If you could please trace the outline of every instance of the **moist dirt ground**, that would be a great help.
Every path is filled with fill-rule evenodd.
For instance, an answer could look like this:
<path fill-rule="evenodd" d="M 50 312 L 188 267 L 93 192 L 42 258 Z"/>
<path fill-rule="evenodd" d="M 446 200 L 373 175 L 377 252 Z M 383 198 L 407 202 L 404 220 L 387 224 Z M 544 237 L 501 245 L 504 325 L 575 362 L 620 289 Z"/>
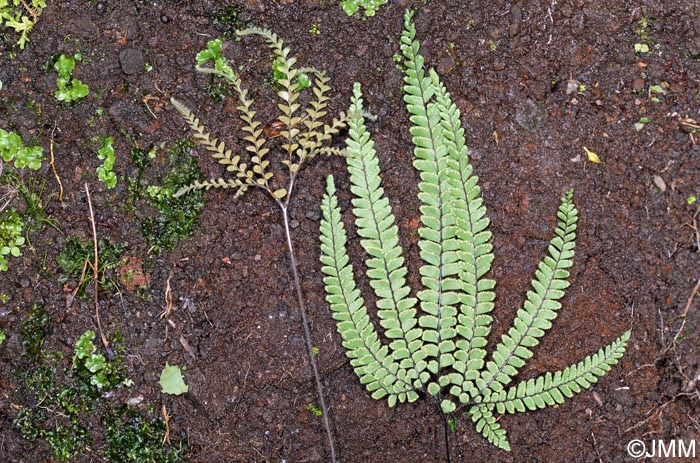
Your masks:
<path fill-rule="evenodd" d="M 171 250 L 158 253 L 150 249 L 127 202 L 126 178 L 136 172 L 129 154 L 131 145 L 165 147 L 189 135 L 183 121 L 167 100 L 173 95 L 187 103 L 213 133 L 231 148 L 242 147 L 234 100 L 214 101 L 205 92 L 210 80 L 194 71 L 194 55 L 226 30 L 213 19 L 227 5 L 235 5 L 243 22 L 269 28 L 283 38 L 301 65 L 327 70 L 332 80 L 331 115 L 347 109 L 354 81 L 362 82 L 366 109 L 378 118 L 369 122 L 410 269 L 409 284 L 418 289 L 418 248 L 412 237 L 420 214 L 408 119 L 402 100 L 402 75 L 395 61 L 406 8 L 417 7 L 415 23 L 427 65 L 436 68 L 460 109 L 473 162 L 492 224 L 495 259 L 491 275 L 498 283 L 492 341 L 508 329 L 552 235 L 560 194 L 573 187 L 580 216 L 575 262 L 561 313 L 519 378 L 524 379 L 577 362 L 632 329 L 627 352 L 618 365 L 589 390 L 554 408 L 500 417 L 513 450 L 497 450 L 475 431 L 467 416 L 459 416 L 450 437 L 454 462 L 636 462 L 627 452 L 627 442 L 682 439 L 699 447 L 699 296 L 692 300 L 700 272 L 697 222 L 700 179 L 700 3 L 693 1 L 390 1 L 373 18 L 349 17 L 333 1 L 49 1 L 24 50 L 12 49 L 13 35 L 7 35 L 0 63 L 0 125 L 44 147 L 47 158 L 40 170 L 22 175 L 45 181 L 46 212 L 57 224 L 30 233 L 31 243 L 0 277 L 0 328 L 8 336 L 0 348 L 0 462 L 55 461 L 50 448 L 42 439 L 30 443 L 12 425 L 22 407 L 37 407 L 20 381 L 21 371 L 34 367 L 22 354 L 20 326 L 32 303 L 41 302 L 53 322 L 44 348 L 60 351 L 70 360 L 76 339 L 88 329 L 97 329 L 91 292 L 66 306 L 71 287 L 60 283 L 56 260 L 70 236 L 93 239 L 84 184 L 89 183 L 98 236 L 120 244 L 146 277 L 135 290 L 133 280 L 112 276 L 118 287 L 98 293 L 102 324 L 108 340 L 118 334 L 132 386 L 104 399 L 123 402 L 135 397 L 155 416 L 168 411 L 170 438 L 185 441 L 188 462 L 329 462 L 323 423 L 306 406 L 318 402 L 299 320 L 281 216 L 272 200 L 257 190 L 235 200 L 228 190 L 211 190 L 194 233 Z M 346 213 L 351 199 L 343 158 L 317 158 L 302 170 L 291 208 L 292 234 L 340 462 L 445 462 L 441 418 L 429 399 L 389 408 L 385 402 L 371 399 L 351 369 L 325 302 L 319 254 L 319 210 L 326 175 L 334 173 Z M 224 50 L 255 99 L 261 120 L 273 122 L 277 115 L 270 80 L 270 53 L 262 39 L 228 40 Z M 89 97 L 73 107 L 55 101 L 56 73 L 45 65 L 58 53 L 83 55 L 73 74 L 91 87 Z M 115 139 L 117 187 L 109 190 L 94 175 L 100 162 L 88 140 L 105 135 Z M 157 381 L 165 363 L 182 366 L 189 393 L 178 396 L 163 394 Z M 100 461 L 101 422 L 90 423 L 94 446 L 73 461 Z M 206 176 L 226 174 L 202 147 L 192 150 Z M 153 184 L 158 169 L 145 173 L 144 184 Z M 350 226 L 351 251 L 359 250 L 357 237 Z M 52 144 L 56 176 L 47 159 Z M 597 154 L 600 163 L 592 162 L 585 148 Z M 363 256 L 355 252 L 353 263 L 361 265 Z M 362 291 L 372 303 L 366 283 Z"/>

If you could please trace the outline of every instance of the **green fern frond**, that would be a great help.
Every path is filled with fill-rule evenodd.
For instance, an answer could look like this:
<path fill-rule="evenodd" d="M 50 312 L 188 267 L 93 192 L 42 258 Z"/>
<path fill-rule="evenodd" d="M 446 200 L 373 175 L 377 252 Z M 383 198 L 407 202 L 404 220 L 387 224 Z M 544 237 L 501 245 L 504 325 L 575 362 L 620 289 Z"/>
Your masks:
<path fill-rule="evenodd" d="M 422 285 L 426 288 L 418 293 L 423 313 L 418 322 L 423 329 L 424 352 L 429 359 L 427 368 L 430 373 L 437 376 L 441 369 L 454 363 L 455 343 L 459 297 L 461 284 L 457 276 L 460 270 L 457 240 L 455 236 L 454 218 L 451 208 L 452 195 L 448 178 L 451 174 L 448 164 L 447 148 L 438 105 L 432 101 L 435 89 L 431 79 L 425 76 L 422 57 L 418 52 L 420 45 L 415 36 L 415 29 L 410 16 L 406 19 L 404 32 L 401 38 L 401 49 L 405 57 L 404 98 L 413 125 L 410 129 L 414 146 L 414 167 L 420 172 L 419 197 L 423 204 L 420 208 L 422 226 L 418 230 L 421 259 L 426 263 L 420 268 Z M 428 384 L 428 394 L 439 397 L 441 389 L 449 383 L 447 378 L 429 382 L 429 372 L 423 372 L 421 380 Z M 443 409 L 447 414 L 455 408 L 453 404 Z"/>
<path fill-rule="evenodd" d="M 485 405 L 478 405 L 471 408 L 469 413 L 475 425 L 476 431 L 480 433 L 492 444 L 504 450 L 510 451 L 510 445 L 507 439 L 505 430 L 501 427 L 499 423 L 493 415 L 492 408 Z"/>
<path fill-rule="evenodd" d="M 236 179 L 227 179 L 219 178 L 203 181 L 196 181 L 191 184 L 181 188 L 172 196 L 176 198 L 193 191 L 204 189 L 208 190 L 211 188 L 235 189 L 234 199 L 240 196 L 247 190 L 249 185 Z"/>
<path fill-rule="evenodd" d="M 556 372 L 548 372 L 540 376 L 520 383 L 508 389 L 492 394 L 484 400 L 484 404 L 495 405 L 498 413 L 513 413 L 542 408 L 563 403 L 566 399 L 588 388 L 611 369 L 624 354 L 631 332 L 627 331 L 614 342 L 578 363 Z"/>
<path fill-rule="evenodd" d="M 346 239 L 331 177 L 324 200 L 321 240 L 327 298 L 355 371 L 374 397 L 388 397 L 390 405 L 402 400 L 415 400 L 419 391 L 433 397 L 445 419 L 466 408 L 477 429 L 490 443 L 504 450 L 511 449 L 506 434 L 495 414 L 512 413 L 558 404 L 597 381 L 623 356 L 629 336 L 629 331 L 604 349 L 565 369 L 508 387 L 556 317 L 573 262 L 578 213 L 573 203 L 571 189 L 563 197 L 557 213 L 557 225 L 546 256 L 539 266 L 523 307 L 517 313 L 512 327 L 503 335 L 486 363 L 486 343 L 491 329 L 495 282 L 487 277 L 493 261 L 492 237 L 476 174 L 470 164 L 459 111 L 434 70 L 426 72 L 409 11 L 400 45 L 404 56 L 404 101 L 410 116 L 415 168 L 420 175 L 421 224 L 418 244 L 423 265 L 419 268 L 423 287 L 418 293 L 420 314 L 406 284 L 406 268 L 391 207 L 382 189 L 379 162 L 363 116 L 362 93 L 356 84 L 349 113 L 349 135 L 346 142 L 347 162 L 358 235 L 367 254 L 367 275 L 376 294 L 379 321 L 390 344 L 384 347 L 370 321 L 345 250 Z"/>
<path fill-rule="evenodd" d="M 431 69 L 430 76 L 436 89 L 436 101 L 441 117 L 441 123 L 448 154 L 448 181 L 452 188 L 453 200 L 451 204 L 456 226 L 456 236 L 458 240 L 460 268 L 459 277 L 462 283 L 461 303 L 457 329 L 460 339 L 456 342 L 457 350 L 453 367 L 460 374 L 452 376 L 453 387 L 450 392 L 464 403 L 470 400 L 469 396 L 464 392 L 472 389 L 472 381 L 478 378 L 486 356 L 485 348 L 490 330 L 492 319 L 489 313 L 493 310 L 495 297 L 495 281 L 483 277 L 490 270 L 493 259 L 491 239 L 492 234 L 487 229 L 490 222 L 486 214 L 486 209 L 480 196 L 481 191 L 478 185 L 478 177 L 472 174 L 473 169 L 468 160 L 466 142 L 460 120 L 460 113 L 435 71 Z M 462 383 L 466 380 L 466 388 Z"/>
<path fill-rule="evenodd" d="M 536 279 L 532 280 L 533 290 L 527 292 L 527 298 L 522 309 L 518 310 L 513 326 L 508 332 L 503 334 L 492 355 L 492 359 L 487 363 L 477 384 L 480 394 L 485 394 L 488 388 L 497 392 L 510 383 L 511 379 L 532 355 L 531 348 L 539 344 L 539 340 L 551 326 L 561 305 L 559 301 L 564 295 L 564 289 L 569 286 L 569 273 L 566 269 L 572 266 L 575 246 L 577 211 L 572 201 L 573 190 L 569 190 L 562 198 L 557 215 L 559 219 L 555 231 L 556 236 L 551 240 L 548 254 L 540 264 L 536 272 Z"/>
<path fill-rule="evenodd" d="M 393 358 L 401 361 L 405 368 L 416 368 L 415 362 L 421 360 L 417 352 L 421 347 L 421 330 L 416 328 L 416 299 L 411 296 L 405 278 L 407 271 L 398 238 L 398 229 L 388 200 L 385 196 L 381 183 L 379 163 L 371 140 L 365 126 L 360 85 L 355 83 L 350 112 L 352 116 L 349 121 L 349 135 L 346 141 L 348 155 L 346 159 L 351 185 L 351 190 L 355 197 L 352 201 L 358 234 L 361 238 L 361 245 L 370 256 L 366 261 L 368 277 L 377 297 L 378 314 L 381 326 L 385 329 L 385 336 L 391 340 L 390 348 Z"/>
<path fill-rule="evenodd" d="M 326 94 L 332 89 L 327 84 L 330 79 L 322 72 L 316 72 L 314 81 L 313 92 L 316 99 L 309 102 L 309 106 L 306 110 L 308 117 L 304 122 L 304 124 L 307 130 L 304 135 L 314 134 L 324 124 L 319 120 L 326 116 L 327 112 L 325 111 L 329 98 Z"/>
<path fill-rule="evenodd" d="M 205 147 L 220 164 L 226 165 L 228 169 L 238 171 L 240 170 L 240 156 L 233 156 L 232 151 L 227 150 L 224 143 L 215 138 L 211 138 L 211 134 L 207 132 L 205 128 L 189 109 L 183 104 L 174 98 L 171 98 L 171 102 L 176 109 L 181 115 L 194 134 L 194 136 L 198 143 Z"/>
<path fill-rule="evenodd" d="M 331 89 L 328 85 L 329 79 L 324 72 L 314 71 L 315 77 L 314 84 L 312 90 L 316 99 L 310 101 L 306 109 L 306 117 L 302 119 L 305 130 L 300 133 L 299 140 L 299 144 L 301 148 L 298 153 L 299 159 L 299 164 L 311 159 L 317 155 L 323 153 L 322 144 L 328 141 L 342 129 L 347 125 L 347 116 L 342 111 L 338 118 L 334 118 L 331 124 L 325 124 L 320 120 L 327 115 L 326 109 L 329 98 L 327 94 Z"/>
<path fill-rule="evenodd" d="M 301 132 L 298 126 L 303 121 L 302 117 L 296 115 L 301 106 L 297 101 L 299 97 L 299 84 L 296 78 L 299 74 L 299 70 L 295 68 L 296 58 L 290 55 L 290 49 L 285 47 L 283 41 L 274 33 L 266 29 L 252 27 L 236 32 L 239 37 L 250 35 L 259 35 L 266 39 L 269 46 L 279 63 L 277 69 L 282 77 L 277 81 L 282 88 L 277 93 L 282 101 L 278 106 L 281 113 L 279 120 L 285 125 L 285 129 L 281 130 L 280 135 L 287 141 L 281 147 L 287 152 L 289 161 L 300 147 L 297 138 Z"/>
<path fill-rule="evenodd" d="M 284 127 L 279 134 L 286 140 L 281 146 L 287 157 L 281 161 L 289 168 L 288 188 L 273 186 L 273 174 L 270 170 L 271 162 L 267 159 L 270 149 L 265 146 L 267 140 L 261 122 L 255 119 L 256 111 L 252 109 L 254 101 L 250 98 L 239 77 L 222 54 L 222 41 L 218 39 L 209 42 L 206 49 L 197 54 L 197 70 L 223 77 L 234 89 L 239 101 L 237 108 L 239 118 L 243 121 L 245 148 L 248 155 L 248 162 L 241 162 L 241 156 L 226 149 L 225 144 L 212 137 L 189 109 L 174 98 L 170 100 L 193 132 L 195 140 L 206 148 L 214 158 L 236 177 L 236 184 L 245 184 L 246 188 L 240 188 L 239 193 L 244 193 L 248 186 L 261 187 L 278 202 L 287 200 L 297 174 L 303 163 L 319 154 L 343 154 L 342 150 L 324 145 L 346 125 L 347 117 L 343 112 L 329 124 L 321 121 L 327 114 L 326 108 L 329 98 L 327 94 L 330 90 L 329 79 L 324 72 L 309 68 L 294 69 L 296 58 L 290 55 L 290 51 L 276 34 L 266 29 L 253 27 L 237 32 L 238 36 L 259 35 L 266 39 L 276 58 L 274 69 L 284 76 L 276 81 L 283 87 L 278 93 L 283 102 L 278 106 L 283 113 L 277 118 Z M 313 90 L 315 98 L 310 101 L 305 109 L 305 117 L 298 115 L 301 106 L 298 102 L 300 86 L 298 76 L 301 71 L 313 73 L 315 77 Z M 180 194 L 190 191 L 197 188 L 182 188 Z M 203 66 L 211 61 L 214 67 Z"/>
<path fill-rule="evenodd" d="M 414 401 L 419 397 L 411 382 L 418 376 L 415 372 L 402 366 L 394 357 L 387 346 L 383 346 L 369 317 L 362 298 L 353 278 L 353 269 L 346 252 L 346 234 L 335 195 L 335 187 L 332 176 L 329 176 L 322 204 L 322 217 L 320 229 L 322 271 L 325 275 L 324 282 L 328 301 L 337 324 L 337 329 L 342 338 L 348 358 L 360 380 L 375 399 L 386 397 L 390 406 L 394 406 L 396 402 Z"/>
<path fill-rule="evenodd" d="M 239 113 L 239 117 L 244 123 L 242 130 L 248 134 L 243 138 L 248 144 L 246 148 L 250 155 L 250 160 L 252 164 L 252 171 L 257 175 L 256 182 L 260 185 L 264 185 L 266 189 L 271 190 L 269 182 L 273 175 L 268 169 L 270 162 L 264 158 L 268 153 L 270 149 L 263 147 L 267 141 L 263 136 L 262 122 L 255 120 L 256 111 L 252 110 L 253 99 L 249 98 L 247 90 L 242 88 L 241 81 L 237 80 L 232 83 L 239 99 L 239 105 L 236 107 Z M 236 174 L 241 177 L 240 172 Z"/>
<path fill-rule="evenodd" d="M 265 143 L 278 135 L 267 134 L 253 109 L 253 100 L 228 61 L 222 54 L 222 39 L 212 40 L 196 57 L 198 71 L 224 78 L 238 96 L 237 113 L 243 124 L 244 153 L 234 155 L 224 144 L 211 136 L 200 122 L 186 106 L 174 99 L 172 103 L 185 120 L 198 143 L 204 146 L 219 163 L 224 164 L 232 175 L 230 179 L 214 179 L 189 185 L 175 194 L 179 196 L 198 189 L 221 188 L 234 189 L 236 198 L 253 186 L 263 188 L 279 207 L 285 232 L 291 273 L 293 277 L 306 348 L 317 392 L 330 452 L 330 461 L 335 462 L 335 450 L 329 417 L 315 353 L 290 231 L 289 208 L 297 175 L 303 163 L 319 154 L 342 154 L 342 150 L 324 145 L 346 125 L 347 116 L 343 113 L 329 124 L 324 122 L 330 89 L 329 79 L 324 72 L 309 68 L 295 69 L 296 60 L 277 35 L 268 30 L 253 27 L 237 32 L 237 36 L 256 35 L 264 37 L 275 56 L 272 66 L 273 75 L 281 88 L 277 93 L 282 101 L 278 106 L 281 112 L 275 119 L 275 127 L 281 122 L 283 127 L 278 134 L 282 137 L 281 150 L 277 149 L 278 161 L 287 166 L 286 185 L 280 185 L 278 180 L 272 181 L 270 150 L 281 145 Z M 326 279 L 329 296 L 337 320 L 346 320 L 342 333 L 351 363 L 374 398 L 387 397 L 391 406 L 398 401 L 416 400 L 419 396 L 412 385 L 418 374 L 401 366 L 381 343 L 364 309 L 352 277 L 352 269 L 347 266 L 347 256 L 335 253 L 336 244 L 333 240 L 341 238 L 344 246 L 346 233 L 339 228 L 340 218 L 335 202 L 333 211 L 328 200 L 325 230 L 331 229 L 329 239 L 331 254 L 323 270 L 331 274 Z M 314 75 L 313 94 L 304 109 L 305 115 L 301 117 L 300 92 L 311 85 L 306 71 Z M 243 162 L 241 155 L 248 157 Z M 333 234 L 342 232 L 342 237 Z"/>

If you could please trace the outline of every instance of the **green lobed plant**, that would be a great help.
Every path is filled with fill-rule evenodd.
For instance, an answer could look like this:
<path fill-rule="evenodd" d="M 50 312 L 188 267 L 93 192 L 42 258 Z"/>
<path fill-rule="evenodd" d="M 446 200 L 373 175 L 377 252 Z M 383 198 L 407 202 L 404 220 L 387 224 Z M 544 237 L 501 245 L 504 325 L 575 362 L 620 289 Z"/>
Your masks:
<path fill-rule="evenodd" d="M 165 446 L 167 440 L 166 436 L 168 431 L 163 418 L 154 414 L 152 409 L 144 412 L 133 406 L 122 405 L 121 407 L 110 409 L 102 416 L 102 423 L 105 428 L 106 454 L 106 459 L 111 462 L 127 463 L 172 463 L 186 461 L 187 445 L 184 439 Z"/>
<path fill-rule="evenodd" d="M 28 35 L 36 23 L 43 10 L 46 6 L 46 0 L 0 0 L 0 26 L 13 29 L 21 35 L 17 42 L 21 49 L 24 49 L 28 40 Z"/>
<path fill-rule="evenodd" d="M 103 164 L 96 169 L 98 179 L 106 185 L 110 189 L 115 188 L 117 181 L 117 176 L 112 170 L 114 166 L 116 159 L 115 153 L 113 145 L 114 141 L 113 137 L 103 137 L 102 144 L 97 153 L 98 159 L 103 160 Z"/>
<path fill-rule="evenodd" d="M 329 123 L 322 122 L 327 115 L 330 88 L 328 84 L 330 78 L 322 71 L 311 68 L 297 68 L 295 58 L 277 35 L 268 30 L 255 27 L 251 27 L 236 32 L 238 37 L 257 35 L 264 38 L 273 54 L 274 70 L 278 76 L 279 115 L 275 122 L 275 133 L 268 135 L 252 107 L 254 102 L 242 85 L 242 81 L 222 54 L 222 41 L 218 39 L 209 42 L 206 49 L 196 55 L 197 71 L 223 78 L 231 87 L 238 99 L 238 116 L 244 124 L 243 128 L 246 154 L 232 151 L 208 133 L 199 120 L 185 105 L 174 99 L 172 103 L 194 133 L 194 139 L 203 146 L 232 174 L 228 177 L 194 182 L 178 191 L 174 196 L 178 197 L 192 191 L 213 188 L 233 189 L 235 199 L 254 187 L 261 189 L 276 203 L 281 212 L 290 258 L 290 267 L 292 271 L 307 351 L 313 372 L 329 446 L 331 462 L 335 462 L 335 449 L 316 360 L 290 233 L 288 209 L 298 173 L 303 166 L 319 154 L 341 154 L 341 150 L 327 145 L 335 134 L 346 126 L 344 113 Z M 269 156 L 272 152 L 278 154 L 287 169 L 286 181 L 275 177 L 271 170 Z M 314 76 L 308 88 L 302 74 Z M 282 142 L 275 144 L 268 142 L 278 136 Z M 211 62 L 214 67 L 204 67 Z"/>
<path fill-rule="evenodd" d="M 25 237 L 21 234 L 25 224 L 20 215 L 14 207 L 10 207 L 0 212 L 0 271 L 7 271 L 9 267 L 6 256 L 19 257 L 21 254 L 21 249 L 25 244 Z"/>
<path fill-rule="evenodd" d="M 21 329 L 21 337 L 26 354 L 39 365 L 18 374 L 28 397 L 28 404 L 20 408 L 13 423 L 23 437 L 31 441 L 42 438 L 50 446 L 56 461 L 69 462 L 85 460 L 89 451 L 90 458 L 116 462 L 150 462 L 165 463 L 185 460 L 182 442 L 165 446 L 165 425 L 162 418 L 154 414 L 151 409 L 142 410 L 133 405 L 114 404 L 114 391 L 133 385 L 125 368 L 118 335 L 115 340 L 118 354 L 113 360 L 106 359 L 93 344 L 95 332 L 87 331 L 75 342 L 72 362 L 67 362 L 63 353 L 44 349 L 44 340 L 51 330 L 51 318 L 39 304 L 35 304 L 24 317 Z M 105 432 L 98 437 L 94 426 L 101 420 L 103 427 L 98 429 Z M 104 445 L 93 445 L 94 437 Z"/>
<path fill-rule="evenodd" d="M 94 250 L 92 241 L 84 241 L 75 236 L 71 236 L 66 239 L 65 247 L 56 257 L 56 261 L 62 272 L 58 279 L 60 283 L 64 284 L 70 281 L 75 282 L 79 285 L 76 289 L 75 293 L 77 297 L 85 297 L 85 289 L 93 280 L 93 273 L 89 266 L 94 258 Z M 124 252 L 124 246 L 120 243 L 113 244 L 106 238 L 98 240 L 98 253 L 99 257 L 98 280 L 99 289 L 103 291 L 118 290 L 117 278 L 114 272 L 117 268 Z"/>
<path fill-rule="evenodd" d="M 360 7 L 364 8 L 364 15 L 370 17 L 375 15 L 377 9 L 382 5 L 386 4 L 389 0 L 342 0 L 340 2 L 341 6 L 347 15 L 351 16 L 360 9 Z"/>
<path fill-rule="evenodd" d="M 336 198 L 333 177 L 329 176 L 322 205 L 321 242 L 323 271 L 327 298 L 352 367 L 374 399 L 386 398 L 390 407 L 399 402 L 413 402 L 425 393 L 437 403 L 444 421 L 446 459 L 450 461 L 448 429 L 458 411 L 466 411 L 479 431 L 492 444 L 509 451 L 509 443 L 496 415 L 534 410 L 561 403 L 595 383 L 623 354 L 630 335 L 629 330 L 608 346 L 563 370 L 545 373 L 533 379 L 511 384 L 558 314 L 573 262 L 577 216 L 570 189 L 563 197 L 557 214 L 558 222 L 546 256 L 539 265 L 522 309 L 518 310 L 512 326 L 488 355 L 486 348 L 491 329 L 495 281 L 486 277 L 493 260 L 490 225 L 477 180 L 469 163 L 460 114 L 433 68 L 425 72 L 411 13 L 407 12 L 400 46 L 405 59 L 404 98 L 410 117 L 416 169 L 420 172 L 419 197 L 422 202 L 418 244 L 423 265 L 420 269 L 422 287 L 414 298 L 406 282 L 407 272 L 392 209 L 381 185 L 381 174 L 373 143 L 364 123 L 361 88 L 356 83 L 350 112 L 347 163 L 351 184 L 353 212 L 361 244 L 368 254 L 366 274 L 377 298 L 378 318 L 388 344 L 382 343 L 358 289 L 346 250 L 346 235 Z"/>
<path fill-rule="evenodd" d="M 116 365 L 108 362 L 102 354 L 97 352 L 97 349 L 93 343 L 95 336 L 95 332 L 91 330 L 87 330 L 76 342 L 75 349 L 75 354 L 73 360 L 73 368 L 83 372 L 85 376 L 89 378 L 90 384 L 95 386 L 99 389 L 104 389 L 117 387 L 123 385 L 128 387 L 133 385 L 133 381 L 126 377 L 125 371 L 120 370 L 120 365 Z"/>
<path fill-rule="evenodd" d="M 190 140 L 180 140 L 172 145 L 167 151 L 167 156 L 156 156 L 153 148 L 153 156 L 134 145 L 131 151 L 132 161 L 137 170 L 136 175 L 129 175 L 127 182 L 128 199 L 127 201 L 129 210 L 134 212 L 141 227 L 141 232 L 151 249 L 157 253 L 163 250 L 170 250 L 180 241 L 193 233 L 199 216 L 205 207 L 204 191 L 198 191 L 184 196 L 174 197 L 175 193 L 182 187 L 204 179 L 196 159 L 189 154 L 194 145 Z M 152 173 L 151 177 L 155 177 L 154 184 L 148 185 L 145 176 L 147 170 Z"/>
<path fill-rule="evenodd" d="M 20 169 L 27 167 L 33 170 L 39 170 L 43 158 L 43 148 L 40 146 L 25 146 L 20 135 L 15 132 L 9 132 L 0 128 L 0 155 L 3 161 L 8 163 L 13 162 L 15 168 Z"/>
<path fill-rule="evenodd" d="M 75 67 L 76 61 L 82 60 L 82 55 L 76 52 L 72 57 L 61 54 L 56 60 L 54 64 L 54 69 L 58 72 L 57 85 L 57 90 L 55 93 L 55 98 L 60 101 L 64 101 L 68 103 L 76 102 L 84 98 L 89 94 L 89 90 L 88 86 L 78 79 L 72 77 L 72 73 Z"/>

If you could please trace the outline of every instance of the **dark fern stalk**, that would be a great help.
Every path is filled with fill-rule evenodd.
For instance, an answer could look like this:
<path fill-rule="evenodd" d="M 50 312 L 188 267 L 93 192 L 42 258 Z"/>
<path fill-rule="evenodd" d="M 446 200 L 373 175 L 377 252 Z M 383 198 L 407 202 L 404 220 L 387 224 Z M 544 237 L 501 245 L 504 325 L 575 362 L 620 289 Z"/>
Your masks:
<path fill-rule="evenodd" d="M 410 116 L 415 168 L 420 172 L 419 192 L 421 219 L 419 234 L 421 290 L 412 298 L 405 277 L 407 273 L 393 213 L 382 187 L 378 159 L 364 121 L 361 89 L 356 83 L 349 113 L 346 161 L 351 183 L 353 214 L 362 246 L 369 255 L 366 274 L 377 299 L 377 316 L 389 344 L 382 343 L 355 282 L 352 265 L 346 251 L 346 234 L 335 194 L 333 176 L 329 176 L 322 207 L 320 231 L 322 268 L 328 301 L 352 367 L 374 399 L 386 398 L 389 405 L 418 400 L 420 392 L 434 399 L 444 423 L 446 461 L 450 461 L 448 429 L 460 409 L 470 415 L 478 432 L 494 445 L 508 451 L 510 444 L 496 414 L 522 412 L 559 404 L 593 384 L 623 356 L 631 332 L 625 332 L 613 343 L 564 370 L 546 373 L 533 379 L 510 385 L 556 317 L 573 262 L 578 214 L 571 189 L 563 196 L 557 213 L 558 221 L 546 257 L 539 265 L 522 309 L 517 311 L 513 324 L 490 354 L 485 349 L 491 328 L 495 281 L 487 278 L 493 259 L 491 235 L 478 181 L 470 164 L 459 112 L 433 69 L 426 73 L 411 15 L 408 11 L 400 44 L 404 59 L 404 101 Z"/>
<path fill-rule="evenodd" d="M 256 113 L 252 108 L 253 102 L 238 76 L 221 54 L 222 40 L 209 41 L 208 48 L 197 55 L 198 71 L 224 78 L 233 88 L 239 100 L 238 110 L 240 119 L 244 122 L 247 162 L 208 133 L 200 122 L 188 108 L 173 98 L 171 101 L 193 132 L 195 140 L 206 148 L 232 175 L 227 178 L 218 178 L 192 184 L 179 190 L 174 196 L 179 196 L 198 189 L 220 188 L 233 189 L 236 198 L 251 188 L 260 188 L 275 201 L 282 215 L 299 310 L 301 317 L 308 357 L 312 367 L 324 425 L 326 431 L 331 461 L 336 462 L 335 446 L 312 340 L 290 231 L 288 211 L 297 175 L 304 164 L 319 154 L 342 154 L 341 150 L 324 145 L 346 125 L 346 115 L 342 113 L 329 124 L 321 121 L 327 114 L 326 110 L 330 88 L 327 84 L 329 79 L 324 72 L 308 68 L 300 69 L 295 67 L 296 60 L 277 35 L 268 30 L 254 27 L 236 32 L 238 36 L 257 35 L 264 37 L 275 57 L 275 71 L 282 77 L 276 80 L 281 88 L 277 93 L 282 101 L 278 106 L 281 112 L 278 118 L 281 128 L 278 135 L 284 140 L 281 147 L 283 157 L 282 161 L 288 168 L 286 187 L 276 187 L 269 166 L 267 142 L 261 123 L 255 119 Z M 302 111 L 299 99 L 302 89 L 309 84 L 307 73 L 313 74 L 312 92 L 313 97 Z M 203 67 L 208 61 L 213 61 L 213 67 Z"/>

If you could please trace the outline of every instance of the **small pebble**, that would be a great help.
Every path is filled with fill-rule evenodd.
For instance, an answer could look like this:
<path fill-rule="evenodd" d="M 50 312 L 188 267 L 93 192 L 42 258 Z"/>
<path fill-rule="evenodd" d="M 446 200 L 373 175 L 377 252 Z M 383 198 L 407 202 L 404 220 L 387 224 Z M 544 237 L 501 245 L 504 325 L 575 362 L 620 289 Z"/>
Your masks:
<path fill-rule="evenodd" d="M 653 180 L 653 181 L 655 185 L 662 193 L 666 191 L 667 187 L 665 182 L 662 177 L 658 175 L 654 175 Z"/>
<path fill-rule="evenodd" d="M 314 208 L 306 212 L 305 216 L 306 218 L 311 220 L 316 221 L 320 220 L 321 215 L 319 210 L 318 208 Z"/>
<path fill-rule="evenodd" d="M 645 87 L 645 83 L 644 79 L 640 78 L 635 78 L 632 83 L 632 87 L 633 91 L 639 92 L 643 91 Z"/>
<path fill-rule="evenodd" d="M 455 59 L 450 55 L 448 55 L 443 57 L 438 61 L 437 70 L 440 75 L 447 75 L 452 71 L 455 66 Z"/>
<path fill-rule="evenodd" d="M 128 75 L 133 75 L 144 71 L 145 67 L 145 63 L 143 54 L 140 49 L 132 48 L 126 48 L 120 52 L 119 59 L 122 71 Z"/>

